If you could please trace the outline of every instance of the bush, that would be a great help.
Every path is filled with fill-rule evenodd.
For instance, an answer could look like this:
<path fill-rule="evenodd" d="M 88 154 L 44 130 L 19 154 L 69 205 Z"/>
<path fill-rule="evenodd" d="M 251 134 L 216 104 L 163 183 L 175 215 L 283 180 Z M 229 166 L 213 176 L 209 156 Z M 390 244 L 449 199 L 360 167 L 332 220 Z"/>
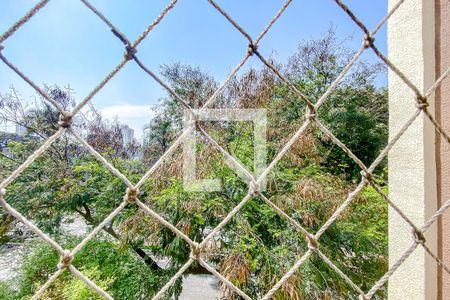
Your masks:
<path fill-rule="evenodd" d="M 129 249 L 121 249 L 118 245 L 108 241 L 100 240 L 92 240 L 75 256 L 73 264 L 81 272 L 116 299 L 149 299 L 172 277 L 173 272 L 161 270 L 155 271 L 147 266 Z M 22 269 L 23 275 L 18 291 L 13 293 L 0 285 L 0 299 L 23 299 L 32 296 L 49 277 L 56 272 L 56 268 L 59 258 L 56 252 L 46 244 L 38 243 L 25 259 Z M 102 299 L 98 294 L 85 285 L 82 281 L 75 277 L 71 273 L 66 271 L 45 291 L 45 299 L 58 299 L 78 300 L 87 299 Z M 70 249 L 76 245 L 79 239 L 69 238 L 64 247 Z M 168 294 L 177 295 L 181 291 L 178 283 Z"/>
<path fill-rule="evenodd" d="M 0 299 L 13 299 L 13 296 L 14 294 L 11 288 L 10 289 L 10 284 L 7 282 L 0 282 Z"/>

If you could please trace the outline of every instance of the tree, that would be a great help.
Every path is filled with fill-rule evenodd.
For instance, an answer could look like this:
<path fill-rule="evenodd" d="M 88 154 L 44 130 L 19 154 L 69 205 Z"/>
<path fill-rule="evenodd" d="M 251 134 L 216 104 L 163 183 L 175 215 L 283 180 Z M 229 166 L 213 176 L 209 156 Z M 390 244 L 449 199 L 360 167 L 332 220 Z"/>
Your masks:
<path fill-rule="evenodd" d="M 62 221 L 66 216 L 76 214 L 84 219 L 88 225 L 96 226 L 103 217 L 118 205 L 116 196 L 125 193 L 125 187 L 91 156 L 84 147 L 74 141 L 69 134 L 64 134 L 16 180 L 8 187 L 8 201 L 24 214 L 33 219 L 48 232 L 58 232 Z M 46 102 L 36 99 L 32 109 L 27 107 L 13 87 L 10 94 L 0 96 L 2 110 L 0 114 L 0 119 L 2 123 L 14 124 L 26 128 L 25 140 L 21 142 L 16 142 L 12 139 L 3 141 L 9 147 L 10 155 L 2 156 L 2 162 L 8 163 L 9 169 L 4 169 L 4 177 L 13 170 L 45 140 L 57 131 L 60 112 Z M 122 144 L 122 136 L 117 124 L 107 125 L 92 106 L 91 111 L 82 114 L 75 122 L 74 128 L 83 132 L 90 144 L 117 166 L 122 165 L 132 166 L 133 162 L 127 162 L 123 158 L 129 158 L 136 149 L 129 145 L 127 150 Z M 70 88 L 64 89 L 55 86 L 47 87 L 47 91 L 63 108 L 68 110 L 74 103 Z M 159 269 L 157 265 L 143 249 L 134 248 L 135 252 L 152 268 Z M 13 220 L 2 210 L 0 214 L 2 233 L 6 233 Z M 103 229 L 114 238 L 121 239 L 114 227 L 113 223 Z M 134 176 L 132 171 L 128 176 Z M 87 187 L 86 182 L 92 184 Z"/>
<path fill-rule="evenodd" d="M 354 186 L 353 180 L 360 176 L 358 166 L 340 149 L 318 130 L 313 127 L 293 147 L 292 153 L 279 163 L 269 180 L 266 196 L 311 232 L 315 232 L 330 217 Z M 254 199 L 244 206 L 214 240 L 209 260 L 230 280 L 250 295 L 259 297 L 292 267 L 294 257 L 286 258 L 292 253 L 303 253 L 308 249 L 304 238 L 260 199 Z M 214 155 L 215 151 L 203 140 L 198 146 L 198 157 L 203 158 L 197 167 L 203 178 L 221 178 L 226 184 L 221 192 L 207 193 L 187 193 L 182 189 L 181 168 L 167 169 L 163 166 L 148 188 L 147 204 L 164 216 L 194 240 L 201 241 L 247 193 L 247 187 L 223 162 L 223 157 Z M 319 112 L 320 119 L 338 138 L 346 144 L 368 165 L 377 156 L 387 138 L 387 97 L 385 89 L 374 85 L 374 78 L 383 70 L 379 65 L 360 62 L 331 95 Z M 387 268 L 387 234 L 386 229 L 387 205 L 372 189 L 366 189 L 351 208 L 359 211 L 359 215 L 337 222 L 322 237 L 324 252 L 355 282 L 367 289 Z M 220 107 L 247 108 L 267 107 L 270 127 L 268 134 L 269 150 L 271 158 L 284 146 L 291 133 L 303 123 L 306 106 L 303 101 L 267 69 L 251 70 L 232 81 L 219 99 Z M 347 64 L 351 54 L 331 29 L 323 38 L 304 42 L 283 68 L 291 80 L 314 102 L 319 98 Z M 356 296 L 344 287 L 346 283 L 317 257 L 313 257 L 276 295 L 276 299 L 333 298 L 346 298 Z M 153 220 L 145 219 L 152 225 L 142 227 L 144 216 L 133 218 L 132 232 L 146 236 L 155 250 L 173 258 L 178 267 L 187 260 L 189 248 L 169 230 Z M 252 130 L 244 124 L 231 125 L 223 122 L 213 124 L 202 122 L 202 127 L 219 140 L 220 144 L 250 167 L 253 155 L 252 144 Z M 191 92 L 192 73 L 183 71 L 194 68 L 173 64 L 165 74 L 177 74 L 175 82 L 168 79 L 173 89 L 181 95 L 206 95 L 202 91 Z M 165 149 L 177 137 L 172 133 L 180 130 L 180 118 L 167 117 L 162 113 L 157 116 L 160 127 L 173 129 L 171 136 L 165 135 Z M 182 107 L 170 94 L 162 103 L 161 112 L 171 112 L 170 116 L 182 116 Z M 204 80 L 195 86 L 205 88 L 208 76 L 195 76 Z M 170 162 L 176 164 L 182 160 L 181 154 L 176 153 Z M 222 294 L 233 299 L 233 294 L 224 285 Z M 189 102 L 194 108 L 201 102 L 189 97 Z M 185 80 L 178 80 L 183 73 Z"/>
<path fill-rule="evenodd" d="M 8 201 L 50 233 L 59 230 L 62 218 L 75 213 L 94 226 L 121 202 L 126 187 L 73 140 L 66 138 L 59 141 L 16 180 L 8 189 Z M 229 280 L 253 297 L 260 297 L 283 276 L 307 249 L 305 237 L 261 199 L 254 196 L 208 244 L 206 259 Z M 354 180 L 358 175 L 358 167 L 316 128 L 310 128 L 292 147 L 291 151 L 277 165 L 269 177 L 264 195 L 310 232 L 316 232 L 332 214 L 355 185 Z M 176 151 L 147 181 L 141 189 L 140 199 L 193 240 L 199 242 L 237 205 L 248 192 L 248 186 L 224 163 L 224 159 L 199 133 L 197 174 L 205 178 L 220 178 L 223 184 L 222 191 L 195 193 L 184 190 L 182 179 L 182 153 Z M 361 61 L 331 95 L 319 111 L 319 119 L 366 163 L 370 163 L 386 141 L 387 103 L 385 90 L 374 85 L 374 77 L 381 71 L 380 66 Z M 330 227 L 321 238 L 321 250 L 357 284 L 366 289 L 387 269 L 387 204 L 371 189 L 367 187 L 350 208 L 355 214 L 348 213 Z M 219 95 L 213 107 L 230 108 L 266 108 L 269 120 L 268 141 L 268 160 L 272 159 L 285 144 L 292 134 L 304 121 L 305 103 L 267 68 L 252 69 L 233 79 L 228 87 Z M 135 182 L 170 147 L 182 129 L 183 108 L 174 95 L 170 93 L 160 101 L 155 117 L 148 126 L 144 163 L 133 161 L 116 141 L 120 138 L 117 131 L 103 121 L 100 115 L 86 116 L 75 125 L 92 137 L 90 143 L 129 178 Z M 189 246 L 169 229 L 131 204 L 104 229 L 122 248 L 143 260 L 155 276 L 170 276 L 186 262 L 190 253 Z M 276 63 L 296 86 L 315 102 L 347 63 L 351 53 L 331 30 L 320 39 L 302 42 L 286 64 Z M 346 282 L 314 255 L 275 295 L 275 299 L 338 299 L 355 297 L 354 292 L 346 287 Z M 201 108 L 219 86 L 213 77 L 192 66 L 175 64 L 162 66 L 162 74 L 172 89 L 194 108 Z M 216 138 L 221 145 L 251 168 L 253 158 L 252 127 L 244 122 L 202 122 L 201 127 Z M 12 155 L 1 162 L 24 157 L 40 142 L 56 129 L 57 113 L 49 106 L 41 106 L 29 121 L 41 135 L 27 141 L 7 143 Z M 14 101 L 14 95 L 3 96 L 9 122 L 13 122 L 9 112 L 22 111 Z M 161 270 L 154 261 L 159 258 L 170 258 L 167 270 Z M 87 271 L 102 282 L 109 282 L 110 278 L 100 275 L 93 267 Z M 222 286 L 222 295 L 229 300 L 236 297 L 226 286 Z M 69 103 L 70 95 L 56 91 L 54 95 Z M 187 272 L 204 271 L 195 264 Z"/>

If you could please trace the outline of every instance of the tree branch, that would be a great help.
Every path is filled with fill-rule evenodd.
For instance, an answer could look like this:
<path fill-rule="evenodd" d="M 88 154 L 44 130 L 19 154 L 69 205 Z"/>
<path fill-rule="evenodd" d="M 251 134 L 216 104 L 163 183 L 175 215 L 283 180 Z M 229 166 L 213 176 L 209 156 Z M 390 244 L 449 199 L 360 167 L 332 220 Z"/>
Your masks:
<path fill-rule="evenodd" d="M 136 254 L 143 259 L 143 260 L 147 266 L 154 270 L 159 270 L 161 269 L 157 264 L 144 250 L 140 248 L 135 246 L 131 246 L 131 247 Z M 74 210 L 79 214 L 87 221 L 89 225 L 93 225 L 94 221 L 89 206 L 85 203 L 82 204 L 83 209 L 84 207 L 85 213 L 78 209 Z M 106 227 L 101 228 L 110 235 L 117 240 L 121 240 L 119 234 L 110 226 Z"/>

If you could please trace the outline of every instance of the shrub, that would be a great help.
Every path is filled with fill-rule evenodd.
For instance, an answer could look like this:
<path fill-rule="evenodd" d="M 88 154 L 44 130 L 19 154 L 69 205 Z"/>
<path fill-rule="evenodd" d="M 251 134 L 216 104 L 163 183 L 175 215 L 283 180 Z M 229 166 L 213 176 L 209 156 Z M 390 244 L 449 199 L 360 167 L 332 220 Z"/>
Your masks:
<path fill-rule="evenodd" d="M 73 264 L 81 272 L 116 299 L 147 299 L 152 297 L 169 279 L 174 274 L 169 271 L 160 270 L 156 271 L 146 266 L 129 248 L 121 249 L 118 245 L 106 240 L 92 240 L 76 255 Z M 55 272 L 59 257 L 48 244 L 38 243 L 25 259 L 22 269 L 23 275 L 18 291 L 13 293 L 0 286 L 0 292 L 7 296 L 1 299 L 18 299 L 27 298 L 35 293 L 40 286 Z M 45 298 L 56 299 L 82 299 L 102 299 L 81 281 L 66 270 L 45 292 Z M 69 238 L 64 244 L 69 249 L 75 246 L 80 240 L 75 238 Z M 180 284 L 171 289 L 170 295 L 177 295 L 180 291 Z"/>

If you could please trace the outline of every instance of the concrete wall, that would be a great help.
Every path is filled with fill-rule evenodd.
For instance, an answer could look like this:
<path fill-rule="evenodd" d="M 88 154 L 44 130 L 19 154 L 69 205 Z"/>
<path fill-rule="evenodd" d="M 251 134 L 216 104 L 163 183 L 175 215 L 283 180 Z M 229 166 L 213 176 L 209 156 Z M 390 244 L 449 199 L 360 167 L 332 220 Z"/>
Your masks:
<path fill-rule="evenodd" d="M 450 67 L 450 0 L 436 0 L 436 77 L 439 77 L 441 73 Z M 441 206 L 446 200 L 450 199 L 450 145 L 445 141 L 441 140 L 440 136 L 436 135 L 437 178 L 438 206 Z M 441 123 L 446 131 L 450 133 L 450 81 L 447 79 L 437 91 L 436 96 L 436 117 Z M 438 254 L 448 267 L 450 264 L 450 211 L 447 211 L 438 224 L 438 232 L 439 236 L 438 249 Z M 439 290 L 438 299 L 450 299 L 450 275 L 438 268 L 438 284 Z"/>

